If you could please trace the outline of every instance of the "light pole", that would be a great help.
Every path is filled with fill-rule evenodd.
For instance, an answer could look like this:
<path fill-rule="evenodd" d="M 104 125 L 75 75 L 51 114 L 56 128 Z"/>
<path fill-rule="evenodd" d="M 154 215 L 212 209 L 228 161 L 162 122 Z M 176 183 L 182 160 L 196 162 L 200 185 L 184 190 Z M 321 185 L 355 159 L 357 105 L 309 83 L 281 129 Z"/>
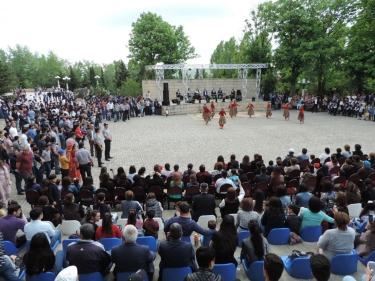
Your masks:
<path fill-rule="evenodd" d="M 302 93 L 302 97 L 304 97 L 305 87 L 310 84 L 310 81 L 306 81 L 305 77 L 304 79 L 303 77 L 302 81 L 298 81 L 298 83 L 302 85 L 303 88 Z"/>
<path fill-rule="evenodd" d="M 56 76 L 55 79 L 57 79 L 58 84 L 58 88 L 60 88 L 59 79 L 62 77 Z"/>
<path fill-rule="evenodd" d="M 66 90 L 68 91 L 69 90 L 68 86 L 68 82 L 69 82 L 71 78 L 70 78 L 66 76 L 62 79 L 66 82 Z"/>
<path fill-rule="evenodd" d="M 98 82 L 98 81 L 100 78 L 101 77 L 97 75 L 93 78 L 95 78 L 97 82 L 97 89 L 99 87 Z"/>

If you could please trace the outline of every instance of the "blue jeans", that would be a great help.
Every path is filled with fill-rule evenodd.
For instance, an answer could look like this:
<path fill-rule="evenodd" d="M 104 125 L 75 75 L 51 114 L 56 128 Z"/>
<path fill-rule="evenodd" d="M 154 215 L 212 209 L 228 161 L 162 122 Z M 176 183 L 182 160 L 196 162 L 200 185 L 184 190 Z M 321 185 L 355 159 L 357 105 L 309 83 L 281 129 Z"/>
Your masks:
<path fill-rule="evenodd" d="M 351 276 L 346 276 L 341 280 L 344 281 L 356 281 L 356 279 L 355 279 Z M 366 279 L 366 275 L 365 273 L 362 277 L 361 281 L 365 281 Z"/>
<path fill-rule="evenodd" d="M 14 174 L 16 182 L 16 188 L 18 193 L 20 193 L 22 189 L 22 185 L 21 187 L 22 181 L 22 175 L 21 177 L 20 173 L 16 172 L 14 172 Z"/>
<path fill-rule="evenodd" d="M 52 246 L 57 242 L 55 241 L 59 241 L 61 244 L 61 231 L 58 229 L 55 230 L 55 235 L 52 237 L 50 237 L 51 241 L 50 246 Z"/>
<path fill-rule="evenodd" d="M 44 164 L 44 168 L 46 173 L 46 177 L 48 177 L 50 175 L 51 171 L 51 161 L 46 161 Z"/>
<path fill-rule="evenodd" d="M 0 277 L 4 278 L 4 280 L 10 281 L 14 281 L 18 280 L 19 273 L 19 269 L 17 270 L 16 271 L 14 263 L 11 260 L 9 256 L 4 255 L 4 264 L 0 266 Z"/>

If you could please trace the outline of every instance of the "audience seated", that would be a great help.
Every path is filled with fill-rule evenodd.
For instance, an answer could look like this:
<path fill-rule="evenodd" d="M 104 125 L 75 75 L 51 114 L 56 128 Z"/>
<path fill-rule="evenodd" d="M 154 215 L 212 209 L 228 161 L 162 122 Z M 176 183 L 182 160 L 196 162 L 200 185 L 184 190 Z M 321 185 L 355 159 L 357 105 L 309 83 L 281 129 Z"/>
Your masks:
<path fill-rule="evenodd" d="M 348 205 L 353 204 L 360 203 L 361 201 L 361 196 L 360 191 L 357 185 L 350 181 L 348 181 L 346 190 L 347 202 Z"/>
<path fill-rule="evenodd" d="M 280 257 L 279 257 L 275 254 L 271 253 L 267 253 L 264 257 L 264 272 L 265 280 L 268 281 L 277 281 L 280 279 L 284 269 L 284 265 L 283 262 Z"/>
<path fill-rule="evenodd" d="M 208 175 L 209 173 L 210 172 L 205 170 L 205 165 L 203 164 L 202 163 L 199 167 L 199 171 L 196 175 L 198 179 L 201 175 Z"/>
<path fill-rule="evenodd" d="M 302 221 L 300 229 L 301 232 L 303 228 L 307 226 L 316 226 L 320 225 L 323 220 L 328 222 L 329 223 L 334 223 L 334 219 L 328 216 L 328 215 L 321 211 L 321 202 L 319 198 L 315 197 L 311 197 L 309 200 L 309 207 L 308 209 L 303 207 L 300 208 L 299 216 L 301 217 Z M 337 208 L 332 208 L 333 213 L 337 212 Z"/>
<path fill-rule="evenodd" d="M 226 194 L 226 192 L 220 192 L 220 187 L 225 184 L 231 184 L 235 191 L 237 188 L 237 187 L 233 182 L 233 181 L 228 178 L 227 179 L 228 173 L 226 170 L 222 170 L 221 172 L 222 178 L 220 178 L 216 181 L 215 185 L 216 189 L 216 193 L 221 194 Z"/>
<path fill-rule="evenodd" d="M 261 219 L 262 228 L 264 236 L 267 237 L 270 231 L 275 228 L 283 228 L 285 224 L 285 214 L 280 199 L 276 197 L 271 197 L 267 205 L 267 208 L 264 213 Z"/>
<path fill-rule="evenodd" d="M 300 170 L 300 166 L 297 164 L 298 162 L 297 158 L 294 158 L 294 157 L 290 159 L 290 166 L 285 167 L 284 170 L 285 173 L 287 177 L 288 177 L 291 171 L 296 170 Z"/>
<path fill-rule="evenodd" d="M 375 191 L 374 187 L 370 178 L 366 178 L 364 182 L 364 188 L 361 192 L 361 201 L 363 207 L 369 200 L 375 200 Z"/>
<path fill-rule="evenodd" d="M 0 279 L 2 278 L 7 281 L 15 281 L 19 280 L 19 274 L 20 270 L 15 264 L 16 255 L 9 256 L 6 254 L 3 243 L 3 236 L 1 232 L 0 233 Z"/>
<path fill-rule="evenodd" d="M 331 271 L 331 264 L 328 258 L 325 256 L 321 254 L 315 254 L 310 257 L 310 265 L 312 273 L 313 276 L 316 281 L 328 281 L 330 277 Z"/>
<path fill-rule="evenodd" d="M 83 224 L 88 223 L 86 224 L 90 224 L 94 227 L 94 231 L 95 231 L 93 236 L 92 239 L 93 240 L 95 241 L 96 233 L 96 229 L 97 231 L 98 225 L 96 224 L 100 219 L 100 214 L 98 210 L 88 210 L 85 217 L 82 221 L 81 223 Z"/>
<path fill-rule="evenodd" d="M 167 240 L 161 242 L 158 249 L 158 252 L 160 256 L 159 271 L 159 276 L 158 280 L 161 281 L 164 268 L 169 268 L 190 267 L 194 273 L 198 270 L 197 266 L 195 262 L 195 256 L 194 249 L 192 244 L 187 242 L 181 241 L 181 237 L 184 235 L 182 227 L 179 223 L 174 222 L 168 227 L 168 231 Z"/>
<path fill-rule="evenodd" d="M 165 222 L 165 225 L 164 230 L 166 234 L 170 231 L 170 226 L 174 223 L 178 223 L 182 228 L 183 232 L 183 236 L 190 236 L 192 233 L 194 231 L 202 235 L 209 235 L 213 234 L 216 230 L 209 230 L 211 229 L 206 230 L 200 227 L 194 220 L 190 219 L 189 205 L 185 202 L 181 202 L 178 206 L 178 210 L 180 211 L 180 216 L 176 217 L 173 217 Z"/>
<path fill-rule="evenodd" d="M 255 190 L 253 197 L 253 198 L 255 202 L 254 207 L 254 211 L 258 213 L 261 217 L 262 216 L 264 212 L 265 202 L 264 203 L 265 196 L 263 191 L 259 190 Z"/>
<path fill-rule="evenodd" d="M 269 177 L 266 173 L 266 167 L 264 166 L 263 165 L 260 169 L 260 174 L 256 175 L 253 180 L 253 183 L 256 185 L 260 183 L 264 183 L 262 182 L 269 183 L 270 181 L 270 175 Z"/>
<path fill-rule="evenodd" d="M 133 165 L 132 164 L 129 168 L 129 173 L 127 177 L 133 184 L 133 177 L 137 174 L 136 167 Z"/>
<path fill-rule="evenodd" d="M 370 223 L 368 220 L 365 230 L 360 234 L 355 236 L 354 247 L 355 247 L 357 252 L 360 257 L 365 258 L 370 255 L 374 250 L 375 252 L 375 222 Z"/>
<path fill-rule="evenodd" d="M 108 190 L 109 196 L 109 200 L 113 201 L 114 197 L 114 190 L 115 186 L 113 182 L 110 178 L 108 173 L 104 173 L 102 176 L 102 181 L 100 183 L 100 188 L 103 188 Z"/>
<path fill-rule="evenodd" d="M 67 176 L 68 177 L 64 177 L 61 182 L 62 188 L 62 190 L 68 190 L 72 192 L 73 192 L 75 197 L 78 198 L 79 194 L 79 190 L 77 188 L 73 183 L 72 185 L 72 180 L 71 178 Z"/>
<path fill-rule="evenodd" d="M 182 182 L 180 173 L 176 172 L 174 172 L 172 176 L 172 180 L 171 180 L 169 188 L 170 187 L 179 187 L 183 192 L 184 190 L 184 183 Z M 182 195 L 178 194 L 172 194 L 167 196 L 171 197 L 169 198 L 178 199 L 182 199 Z"/>
<path fill-rule="evenodd" d="M 0 218 L 0 231 L 3 235 L 3 239 L 11 242 L 18 248 L 20 247 L 26 243 L 26 237 L 25 235 L 19 236 L 16 235 L 19 229 L 20 230 L 24 231 L 24 228 L 26 224 L 22 219 L 18 218 L 22 212 L 21 207 L 20 205 L 16 204 L 10 204 L 8 207 L 8 213 L 7 215 Z"/>
<path fill-rule="evenodd" d="M 97 196 L 97 202 L 93 205 L 93 209 L 95 210 L 99 210 L 100 216 L 100 218 L 103 218 L 104 214 L 108 212 L 109 213 L 111 212 L 110 207 L 109 205 L 104 203 L 106 198 L 104 193 L 100 192 Z"/>
<path fill-rule="evenodd" d="M 203 215 L 214 215 L 216 216 L 215 210 L 216 206 L 215 200 L 215 196 L 207 193 L 208 189 L 208 185 L 205 183 L 201 183 L 200 188 L 201 194 L 194 196 L 193 202 L 192 205 L 192 218 L 194 221 L 198 221 L 199 217 Z"/>
<path fill-rule="evenodd" d="M 238 197 L 236 197 L 236 191 L 233 187 L 229 187 L 227 191 L 225 200 L 224 198 L 219 205 L 221 216 L 223 217 L 227 214 L 236 214 L 241 203 L 244 197 L 245 193 L 242 187 L 240 187 L 240 193 Z"/>
<path fill-rule="evenodd" d="M 322 253 L 330 260 L 335 256 L 339 254 L 347 254 L 351 253 L 354 247 L 355 231 L 352 227 L 348 227 L 349 221 L 349 216 L 342 212 L 335 212 L 334 218 L 335 224 L 337 228 L 326 230 L 322 236 L 321 235 L 317 243 L 317 244 L 320 249 L 322 249 Z"/>
<path fill-rule="evenodd" d="M 282 185 L 278 187 L 277 187 L 276 191 L 276 195 L 280 200 L 282 204 L 283 209 L 285 210 L 286 208 L 291 202 L 290 196 L 287 195 L 287 189 Z"/>
<path fill-rule="evenodd" d="M 303 160 L 309 160 L 309 155 L 307 153 L 307 149 L 305 148 L 302 149 L 302 154 L 301 154 L 296 157 L 298 161 L 299 165 Z"/>
<path fill-rule="evenodd" d="M 113 224 L 112 221 L 112 217 L 110 213 L 105 213 L 102 220 L 102 226 L 99 226 L 96 231 L 96 239 L 97 241 L 101 239 L 102 238 L 121 238 L 121 232 L 117 226 L 118 225 Z"/>
<path fill-rule="evenodd" d="M 64 199 L 64 203 L 63 212 L 65 220 L 74 220 L 81 221 L 84 216 L 84 211 L 82 207 L 82 205 L 75 203 L 74 202 L 75 199 L 73 194 L 71 193 L 69 194 L 67 194 Z"/>
<path fill-rule="evenodd" d="M 266 238 L 261 235 L 261 229 L 257 220 L 250 220 L 248 223 L 248 228 L 250 232 L 250 237 L 243 240 L 242 243 L 241 256 L 241 260 L 245 259 L 248 266 L 250 266 L 253 262 L 258 261 L 262 261 L 265 255 L 270 252 L 270 247 Z"/>
<path fill-rule="evenodd" d="M 135 210 L 131 209 L 130 211 L 129 209 L 128 219 L 126 225 L 133 225 L 137 228 L 138 232 L 138 236 L 144 236 L 144 234 L 142 226 L 143 226 L 143 221 L 139 219 L 137 219 L 137 214 Z"/>
<path fill-rule="evenodd" d="M 293 232 L 297 234 L 299 234 L 301 225 L 301 217 L 298 216 L 299 210 L 298 206 L 293 204 L 291 204 L 287 206 L 286 211 L 285 227 L 289 228 L 291 232 Z"/>
<path fill-rule="evenodd" d="M 70 265 L 76 266 L 79 274 L 87 274 L 95 272 L 100 272 L 103 277 L 107 275 L 112 265 L 111 262 L 111 257 L 109 253 L 105 251 L 104 247 L 101 243 L 93 241 L 92 238 L 94 234 L 94 227 L 90 224 L 85 223 L 80 228 L 80 232 L 81 238 L 78 242 L 74 242 L 68 245 L 66 253 L 66 259 Z"/>
<path fill-rule="evenodd" d="M 43 217 L 43 213 L 41 208 L 35 208 L 30 211 L 30 214 L 31 222 L 25 225 L 24 230 L 26 237 L 27 240 L 31 240 L 33 236 L 37 233 L 42 232 L 45 234 L 50 245 L 52 246 L 57 242 L 55 241 L 60 241 L 61 243 L 61 231 L 58 229 L 53 229 L 51 225 L 45 222 L 41 221 Z"/>
<path fill-rule="evenodd" d="M 196 172 L 193 168 L 193 164 L 191 163 L 189 163 L 187 167 L 187 171 L 186 169 L 183 173 L 183 177 L 193 175 L 197 174 L 196 173 Z"/>
<path fill-rule="evenodd" d="M 93 179 L 90 177 L 84 177 L 82 183 L 81 189 L 85 189 L 89 190 L 94 193 L 96 191 L 96 187 L 93 184 Z"/>
<path fill-rule="evenodd" d="M 55 266 L 55 254 L 51 248 L 46 236 L 44 233 L 40 232 L 35 234 L 32 238 L 30 244 L 30 248 L 28 252 L 23 256 L 23 261 L 25 266 L 26 272 L 29 276 L 47 272 L 50 271 L 54 272 Z"/>
<path fill-rule="evenodd" d="M 111 255 L 112 261 L 115 265 L 113 272 L 114 276 L 119 272 L 128 272 L 137 271 L 138 269 L 142 269 L 146 271 L 148 275 L 149 280 L 153 280 L 154 268 L 155 253 L 149 250 L 149 247 L 144 245 L 138 245 L 136 242 L 138 236 L 138 232 L 136 228 L 132 225 L 126 225 L 123 231 L 124 244 L 113 247 L 111 251 Z"/>
<path fill-rule="evenodd" d="M 196 254 L 196 259 L 199 267 L 198 271 L 193 273 L 189 273 L 184 279 L 184 281 L 210 280 L 211 281 L 224 281 L 224 280 L 221 275 L 213 273 L 211 270 L 212 270 L 215 264 L 215 251 L 211 248 L 202 246 L 197 249 Z"/>
<path fill-rule="evenodd" d="M 213 233 L 211 240 L 209 245 L 215 250 L 215 264 L 221 264 L 232 263 L 237 267 L 237 262 L 234 257 L 234 253 L 237 247 L 237 233 L 235 225 L 233 216 L 229 215 L 225 215 L 221 224 L 219 231 Z"/>
<path fill-rule="evenodd" d="M 289 151 L 288 155 L 286 156 L 282 162 L 283 166 L 286 167 L 284 166 L 289 166 L 290 164 L 290 159 L 294 157 L 294 152 L 295 152 L 293 148 L 290 148 Z"/>
<path fill-rule="evenodd" d="M 52 206 L 50 205 L 48 205 L 48 197 L 46 196 L 42 196 L 38 199 L 38 203 L 37 207 L 38 207 L 42 208 L 43 212 L 43 217 L 42 221 L 49 221 L 53 223 L 55 227 L 62 223 L 60 216 L 61 216 L 58 210 Z"/>
<path fill-rule="evenodd" d="M 138 215 L 138 219 L 140 217 L 139 214 L 144 211 L 142 207 L 138 201 L 134 201 L 133 198 L 134 195 L 132 191 L 129 190 L 125 192 L 125 196 L 126 200 L 124 200 L 121 202 L 122 212 L 121 218 L 127 218 L 129 210 L 132 209 L 136 210 Z"/>
<path fill-rule="evenodd" d="M 166 176 L 160 172 L 160 166 L 156 164 L 155 166 L 154 164 L 154 172 L 145 178 L 149 186 L 149 187 L 154 186 L 158 186 L 162 188 L 163 190 L 164 186 L 164 183 L 167 177 L 170 175 Z"/>
<path fill-rule="evenodd" d="M 41 186 L 37 183 L 36 182 L 36 178 L 33 176 L 32 176 L 27 179 L 27 183 L 25 185 L 25 190 L 33 190 L 38 191 L 40 187 Z"/>
<path fill-rule="evenodd" d="M 145 207 L 145 211 L 147 212 L 151 210 L 153 210 L 155 214 L 154 216 L 160 218 L 162 218 L 162 214 L 163 210 L 162 204 L 156 199 L 156 197 L 155 193 L 151 192 L 147 194 Z"/>
<path fill-rule="evenodd" d="M 152 236 L 156 239 L 158 239 L 159 223 L 153 219 L 155 215 L 155 211 L 153 210 L 148 210 L 146 213 L 146 218 L 143 224 L 144 236 Z"/>
<path fill-rule="evenodd" d="M 260 218 L 260 215 L 256 212 L 254 210 L 254 206 L 253 199 L 251 198 L 246 198 L 244 199 L 243 199 L 240 205 L 240 209 L 237 213 L 236 225 L 237 227 L 237 232 L 248 230 L 248 225 L 249 221 L 253 220 L 257 220 L 257 222 Z"/>

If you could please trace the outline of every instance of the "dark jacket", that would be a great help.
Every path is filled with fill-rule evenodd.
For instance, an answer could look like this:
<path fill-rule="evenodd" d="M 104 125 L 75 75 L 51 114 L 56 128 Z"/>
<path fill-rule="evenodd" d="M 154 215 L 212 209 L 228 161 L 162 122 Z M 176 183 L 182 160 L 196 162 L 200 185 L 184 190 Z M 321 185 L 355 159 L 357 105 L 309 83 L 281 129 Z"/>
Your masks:
<path fill-rule="evenodd" d="M 199 269 L 197 272 L 193 273 L 189 273 L 184 279 L 184 281 L 224 281 L 223 277 L 221 275 L 213 273 L 211 270 L 207 269 Z"/>
<path fill-rule="evenodd" d="M 281 213 L 276 217 L 271 217 L 271 213 L 269 209 L 265 211 L 261 220 L 262 225 L 264 225 L 265 229 L 265 231 L 264 236 L 267 237 L 270 231 L 275 228 L 283 228 L 285 223 L 285 215 L 283 212 Z"/>
<path fill-rule="evenodd" d="M 301 225 L 301 218 L 299 216 L 292 214 L 293 215 L 289 215 L 286 217 L 285 226 L 290 229 L 290 231 L 295 233 L 298 234 L 299 234 L 299 230 Z"/>
<path fill-rule="evenodd" d="M 192 215 L 192 219 L 196 221 L 198 221 L 199 217 L 203 215 L 215 215 L 216 217 L 215 209 L 216 205 L 215 200 L 215 196 L 207 193 L 203 193 L 195 196 L 193 200 L 192 207 L 193 214 Z"/>

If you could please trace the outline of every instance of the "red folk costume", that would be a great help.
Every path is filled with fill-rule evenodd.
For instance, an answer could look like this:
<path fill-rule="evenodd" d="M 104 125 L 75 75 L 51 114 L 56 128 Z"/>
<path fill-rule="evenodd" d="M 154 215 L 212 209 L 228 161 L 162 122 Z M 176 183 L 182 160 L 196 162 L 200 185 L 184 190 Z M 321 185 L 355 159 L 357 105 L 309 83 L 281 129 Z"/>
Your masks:
<path fill-rule="evenodd" d="M 267 104 L 266 113 L 266 118 L 270 117 L 271 116 L 272 116 L 271 108 L 271 104 L 269 103 Z"/>
<path fill-rule="evenodd" d="M 215 106 L 213 101 L 210 106 L 211 108 L 211 117 L 213 118 L 215 114 Z"/>
<path fill-rule="evenodd" d="M 225 123 L 226 125 L 226 119 L 225 117 L 226 113 L 224 109 L 222 109 L 219 113 L 220 118 L 219 119 L 219 123 L 220 129 L 223 129 L 224 125 Z"/>
<path fill-rule="evenodd" d="M 240 105 L 236 103 L 236 102 L 235 100 L 232 104 L 233 110 L 233 114 L 235 118 L 237 114 L 238 113 L 237 108 L 237 107 Z"/>
<path fill-rule="evenodd" d="M 300 108 L 298 116 L 298 121 L 299 119 L 300 123 L 304 123 L 304 109 L 303 104 Z"/>
<path fill-rule="evenodd" d="M 248 103 L 250 104 L 245 108 L 248 109 L 248 114 L 251 119 L 252 114 L 253 116 L 254 114 L 254 105 L 252 103 Z"/>
<path fill-rule="evenodd" d="M 288 121 L 290 117 L 289 108 L 290 110 L 290 105 L 288 104 L 283 105 L 282 107 L 284 110 L 283 115 L 286 121 L 288 118 Z"/>
<path fill-rule="evenodd" d="M 229 104 L 228 108 L 229 110 L 229 114 L 231 118 L 233 117 L 234 113 L 233 104 Z"/>
<path fill-rule="evenodd" d="M 211 122 L 211 112 L 209 108 L 205 105 L 203 107 L 203 119 L 205 120 L 206 124 L 207 125 L 210 120 Z"/>

